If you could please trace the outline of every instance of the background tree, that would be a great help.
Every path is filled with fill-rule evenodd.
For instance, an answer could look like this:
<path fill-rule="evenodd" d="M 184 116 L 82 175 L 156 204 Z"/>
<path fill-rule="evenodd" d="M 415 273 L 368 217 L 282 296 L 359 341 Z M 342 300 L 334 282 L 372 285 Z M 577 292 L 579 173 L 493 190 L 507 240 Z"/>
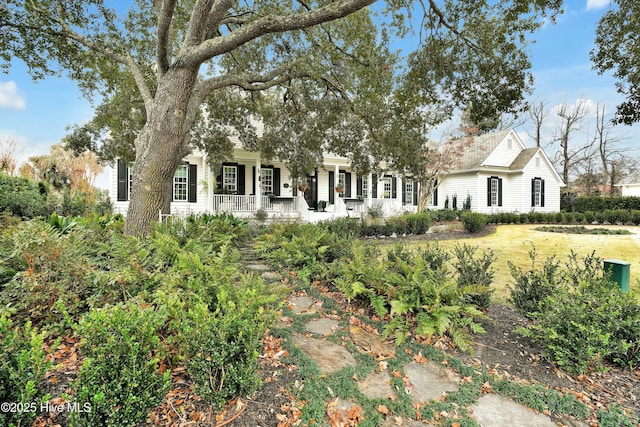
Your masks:
<path fill-rule="evenodd" d="M 8 139 L 0 142 L 0 171 L 12 176 L 16 174 L 17 161 L 16 158 L 16 141 L 12 139 Z"/>
<path fill-rule="evenodd" d="M 543 99 L 539 99 L 528 106 L 527 114 L 532 123 L 533 127 L 533 132 L 528 134 L 535 142 L 537 147 L 542 147 L 542 134 L 543 124 L 544 120 L 548 117 L 549 113 L 547 106 L 547 101 Z"/>
<path fill-rule="evenodd" d="M 588 101 L 580 97 L 572 107 L 565 103 L 559 105 L 556 109 L 556 114 L 560 120 L 554 135 L 554 142 L 559 142 L 559 149 L 556 155 L 556 163 L 561 165 L 561 175 L 564 182 L 569 188 L 571 180 L 570 174 L 573 169 L 588 156 L 587 154 L 591 147 L 590 143 L 583 145 L 571 143 L 572 134 L 581 129 L 583 125 L 583 120 L 590 112 Z"/>
<path fill-rule="evenodd" d="M 599 158 L 602 177 L 603 188 L 602 193 L 603 196 L 612 195 L 614 191 L 614 186 L 618 182 L 614 179 L 620 174 L 611 173 L 612 168 L 615 168 L 616 160 L 621 160 L 629 157 L 624 155 L 626 150 L 619 145 L 627 138 L 620 136 L 614 136 L 610 133 L 613 127 L 613 123 L 606 115 L 605 110 L 605 106 L 598 104 L 596 107 L 596 119 L 595 132 L 593 144 L 597 149 L 597 153 Z"/>
<path fill-rule="evenodd" d="M 397 127 L 404 117 L 419 117 L 423 127 L 442 122 L 457 108 L 468 109 L 475 123 L 515 109 L 531 85 L 530 65 L 525 50 L 526 36 L 559 11 L 561 0 L 516 0 L 500 2 L 423 1 L 422 45 L 408 57 L 406 68 L 399 68 L 399 58 L 389 51 L 389 38 L 407 31 L 403 10 L 412 10 L 412 3 L 390 0 L 376 11 L 381 12 L 374 23 L 369 7 L 375 0 L 233 2 L 229 0 L 134 0 L 125 13 L 123 5 L 111 9 L 101 0 L 13 0 L 0 8 L 0 59 L 13 56 L 24 60 L 35 77 L 52 72 L 52 64 L 67 72 L 88 96 L 99 94 L 104 101 L 98 113 L 105 113 L 91 131 L 108 137 L 135 158 L 126 232 L 147 234 L 159 210 L 169 213 L 172 177 L 182 158 L 194 147 L 207 151 L 212 162 L 220 161 L 230 149 L 229 137 L 233 128 L 247 149 L 260 149 L 263 156 L 287 160 L 294 175 L 301 175 L 315 165 L 324 150 L 351 157 L 355 168 L 363 169 L 393 156 L 395 144 L 407 145 L 415 132 L 404 133 Z M 259 139 L 255 120 L 264 122 L 264 134 Z M 119 155 L 120 150 L 103 149 L 103 153 Z"/>
<path fill-rule="evenodd" d="M 625 101 L 618 105 L 615 119 L 616 123 L 631 124 L 640 121 L 640 51 L 637 37 L 640 32 L 640 2 L 633 0 L 616 0 L 611 2 L 611 7 L 600 20 L 596 32 L 595 47 L 591 52 L 591 58 L 596 69 L 601 73 L 612 71 L 614 76 L 618 81 L 616 85 L 617 91 L 625 97 Z"/>

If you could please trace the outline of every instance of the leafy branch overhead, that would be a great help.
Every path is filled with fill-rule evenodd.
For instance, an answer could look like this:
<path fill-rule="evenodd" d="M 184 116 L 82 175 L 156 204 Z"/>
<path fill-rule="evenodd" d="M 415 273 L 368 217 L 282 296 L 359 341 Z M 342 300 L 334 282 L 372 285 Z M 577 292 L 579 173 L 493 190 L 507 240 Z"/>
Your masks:
<path fill-rule="evenodd" d="M 15 0 L 0 7 L 0 66 L 8 68 L 13 57 L 25 61 L 35 79 L 51 73 L 68 73 L 88 97 L 101 99 L 92 123 L 74 131 L 92 136 L 69 138 L 73 149 L 96 148 L 106 161 L 119 157 L 136 161 L 132 186 L 155 196 L 142 201 L 134 189 L 128 216 L 143 233 L 151 211 L 168 210 L 170 179 L 180 159 L 194 147 L 207 152 L 212 165 L 223 160 L 231 151 L 230 136 L 235 133 L 247 149 L 259 149 L 265 159 L 277 157 L 287 162 L 294 175 L 303 175 L 315 166 L 323 150 L 350 157 L 357 170 L 369 169 L 380 160 L 393 160 L 402 146 L 422 147 L 427 130 L 450 117 L 455 108 L 464 108 L 475 121 L 517 109 L 532 84 L 526 50 L 527 36 L 559 12 L 562 1 L 520 0 L 497 2 L 339 0 L 235 2 L 227 0 L 138 0 L 112 6 L 104 0 L 64 1 Z M 397 52 L 397 43 L 410 32 L 420 34 L 420 44 L 414 52 Z"/>

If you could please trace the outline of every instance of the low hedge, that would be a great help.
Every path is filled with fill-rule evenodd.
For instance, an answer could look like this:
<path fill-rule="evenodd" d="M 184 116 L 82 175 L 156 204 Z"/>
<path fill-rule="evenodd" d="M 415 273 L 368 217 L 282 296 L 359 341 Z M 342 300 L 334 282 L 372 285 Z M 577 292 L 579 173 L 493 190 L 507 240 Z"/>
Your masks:
<path fill-rule="evenodd" d="M 618 210 L 620 209 L 629 211 L 640 210 L 640 197 L 634 196 L 621 196 L 611 197 L 589 196 L 580 196 L 576 197 L 568 193 L 564 193 L 561 198 L 561 210 L 569 212 L 579 212 L 584 213 L 588 211 L 597 212 L 602 212 L 608 210 Z"/>
<path fill-rule="evenodd" d="M 432 223 L 432 219 L 429 212 L 423 212 L 419 213 L 405 214 L 397 217 L 387 218 L 384 223 L 373 223 L 368 225 L 364 224 L 361 226 L 360 235 L 364 237 L 381 236 L 390 236 L 394 234 L 399 236 L 412 234 L 415 235 L 426 234 Z"/>
<path fill-rule="evenodd" d="M 628 225 L 626 224 L 640 225 L 640 210 L 634 210 L 616 209 L 614 210 L 606 210 L 599 212 L 589 211 L 583 212 L 560 212 L 550 213 L 534 212 L 518 214 L 514 213 L 503 213 L 487 214 L 487 224 L 571 224 L 584 225 L 595 224 Z"/>

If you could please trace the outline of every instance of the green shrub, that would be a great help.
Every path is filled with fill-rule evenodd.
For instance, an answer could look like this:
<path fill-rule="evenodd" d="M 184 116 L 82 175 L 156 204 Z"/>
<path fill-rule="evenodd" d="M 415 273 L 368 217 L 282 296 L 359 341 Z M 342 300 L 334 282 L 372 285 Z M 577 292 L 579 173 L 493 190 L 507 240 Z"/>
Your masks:
<path fill-rule="evenodd" d="M 443 222 L 454 221 L 458 219 L 458 212 L 454 210 L 446 209 L 440 210 L 434 210 L 429 212 L 434 222 Z"/>
<path fill-rule="evenodd" d="M 631 222 L 635 225 L 640 225 L 640 210 L 633 210 L 631 213 Z"/>
<path fill-rule="evenodd" d="M 631 412 L 627 413 L 619 404 L 615 403 L 604 409 L 599 409 L 596 413 L 600 427 L 631 427 L 638 426 L 640 422 L 636 415 Z"/>
<path fill-rule="evenodd" d="M 480 213 L 468 212 L 464 212 L 461 216 L 462 223 L 466 231 L 470 233 L 475 233 L 481 231 L 486 227 L 487 221 L 486 215 Z"/>
<path fill-rule="evenodd" d="M 595 213 L 592 211 L 588 211 L 584 212 L 584 217 L 587 224 L 591 224 L 596 220 Z"/>
<path fill-rule="evenodd" d="M 491 295 L 495 291 L 491 288 L 495 271 L 491 266 L 495 258 L 493 253 L 490 249 L 483 252 L 480 256 L 476 256 L 478 247 L 465 244 L 456 244 L 452 250 L 457 260 L 453 265 L 457 273 L 457 284 L 464 296 L 466 302 L 473 304 L 483 309 L 489 308 Z"/>
<path fill-rule="evenodd" d="M 409 234 L 418 235 L 425 234 L 428 230 L 431 225 L 432 221 L 430 212 L 424 212 L 405 215 L 407 224 L 407 230 Z"/>
<path fill-rule="evenodd" d="M 529 252 L 529 256 L 531 260 L 531 268 L 525 271 L 508 260 L 508 265 L 512 276 L 515 281 L 514 287 L 510 289 L 510 302 L 517 308 L 520 313 L 529 318 L 535 318 L 540 312 L 544 310 L 540 305 L 545 299 L 553 293 L 559 284 L 560 279 L 558 271 L 560 266 L 553 256 L 548 258 L 544 261 L 541 271 L 537 266 L 536 250 L 534 246 Z"/>
<path fill-rule="evenodd" d="M 600 212 L 607 210 L 616 210 L 620 209 L 625 210 L 640 210 L 640 197 L 627 197 L 621 196 L 611 197 L 589 196 L 581 196 L 570 199 L 561 198 L 561 210 L 566 211 L 581 212 L 586 213 L 587 211 Z"/>
<path fill-rule="evenodd" d="M 41 387 L 45 374 L 51 367 L 52 363 L 47 361 L 45 353 L 43 349 L 44 333 L 38 333 L 28 320 L 23 326 L 14 326 L 10 318 L 5 315 L 0 315 L 0 402 L 22 404 L 29 405 L 23 411 L 19 406 L 17 411 L 0 411 L 0 424 L 10 426 L 31 425 L 40 409 L 40 404 L 48 400 L 49 396 L 45 395 Z"/>
<path fill-rule="evenodd" d="M 119 426 L 139 424 L 146 419 L 149 411 L 160 403 L 168 390 L 170 378 L 168 370 L 163 376 L 158 370 L 159 360 L 156 355 L 159 348 L 160 332 L 166 320 L 166 315 L 139 301 L 131 301 L 127 303 L 91 311 L 77 326 L 76 331 L 82 339 L 81 352 L 87 357 L 73 385 L 75 401 L 91 404 L 91 412 L 80 412 L 70 414 L 76 426 Z"/>
<path fill-rule="evenodd" d="M 409 234 L 409 228 L 407 218 L 406 216 L 395 217 L 387 218 L 385 222 L 392 235 L 394 233 L 399 236 Z"/>
<path fill-rule="evenodd" d="M 628 367 L 640 366 L 640 307 L 634 297 L 621 291 L 616 283 L 611 283 L 603 270 L 602 260 L 592 254 L 579 261 L 573 252 L 565 269 L 560 273 L 553 270 L 554 279 L 561 275 L 560 283 L 538 306 L 540 313 L 528 330 L 520 330 L 546 347 L 546 353 L 568 372 L 577 374 L 592 369 L 601 370 L 605 361 Z"/>
<path fill-rule="evenodd" d="M 0 212 L 8 211 L 17 216 L 28 219 L 48 215 L 53 211 L 53 205 L 48 198 L 49 190 L 46 184 L 36 182 L 26 178 L 10 176 L 4 173 L 0 172 Z"/>
<path fill-rule="evenodd" d="M 187 358 L 186 363 L 190 378 L 194 381 L 196 393 L 217 410 L 221 409 L 228 400 L 249 395 L 260 387 L 260 379 L 258 373 L 258 358 L 262 341 L 267 325 L 255 305 L 234 304 L 229 298 L 221 301 L 220 308 L 211 313 L 206 305 L 198 304 L 189 310 L 187 323 L 182 325 Z"/>

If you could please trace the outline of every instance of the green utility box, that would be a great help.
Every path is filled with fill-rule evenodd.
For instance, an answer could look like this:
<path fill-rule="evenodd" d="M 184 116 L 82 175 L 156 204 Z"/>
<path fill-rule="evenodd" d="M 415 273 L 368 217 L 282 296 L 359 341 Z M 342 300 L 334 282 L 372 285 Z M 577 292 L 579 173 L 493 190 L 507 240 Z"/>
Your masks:
<path fill-rule="evenodd" d="M 619 285 L 620 289 L 624 292 L 629 292 L 630 286 L 630 263 L 622 260 L 611 259 L 609 260 L 604 260 L 604 268 L 606 273 L 611 272 L 611 279 Z"/>

